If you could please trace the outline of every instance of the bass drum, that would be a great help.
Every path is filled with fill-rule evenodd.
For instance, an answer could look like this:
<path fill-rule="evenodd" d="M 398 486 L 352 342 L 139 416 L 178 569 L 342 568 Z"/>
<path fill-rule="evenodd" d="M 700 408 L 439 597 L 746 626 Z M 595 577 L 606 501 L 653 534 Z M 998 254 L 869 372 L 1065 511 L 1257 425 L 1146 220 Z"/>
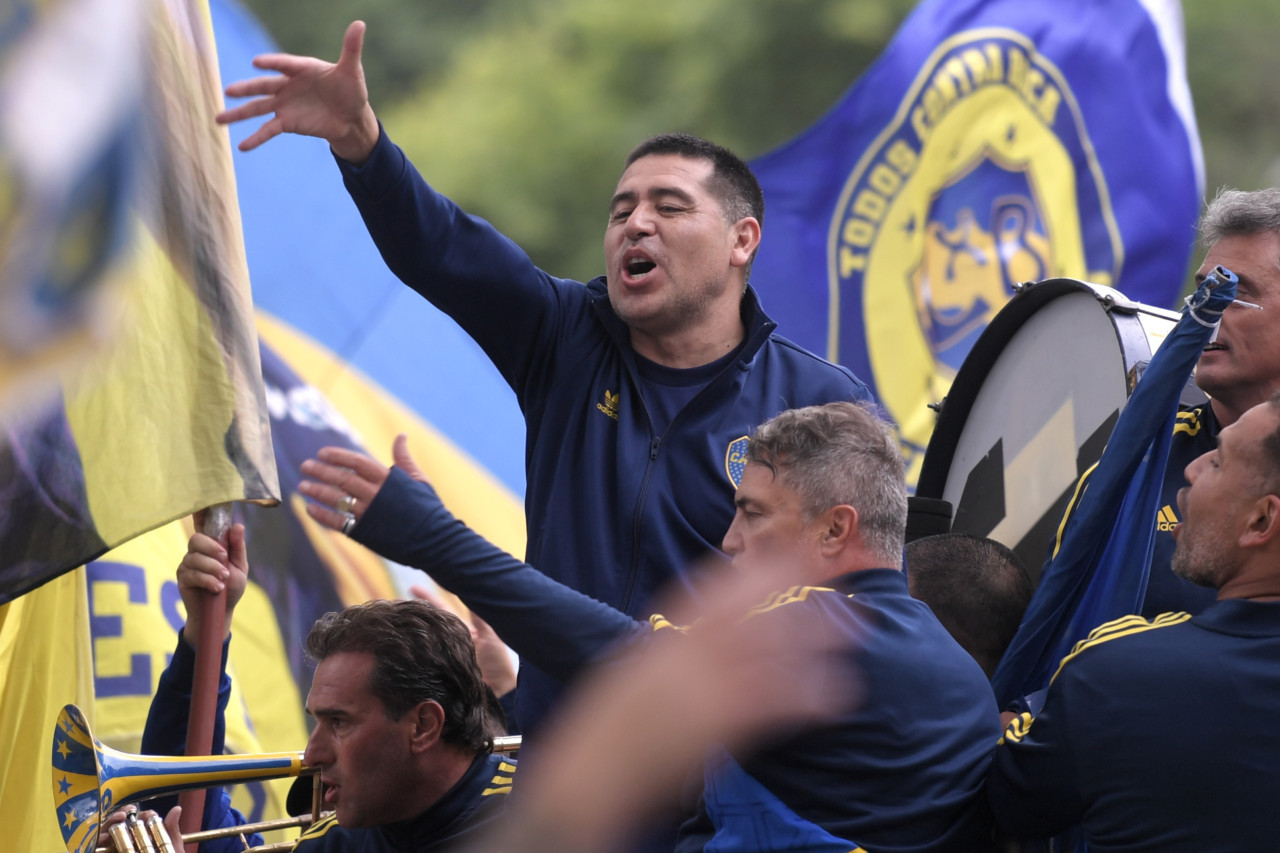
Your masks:
<path fill-rule="evenodd" d="M 1176 324 L 1179 313 L 1131 302 L 1112 288 L 1070 279 L 1052 279 L 1024 286 L 989 323 L 960 368 L 942 406 L 924 457 L 916 491 L 920 497 L 947 500 L 955 509 L 951 530 L 994 538 L 1015 551 L 1035 580 L 1079 476 L 1099 459 L 1119 413 L 1155 349 Z M 1203 402 L 1204 396 L 1189 382 L 1183 402 Z"/>

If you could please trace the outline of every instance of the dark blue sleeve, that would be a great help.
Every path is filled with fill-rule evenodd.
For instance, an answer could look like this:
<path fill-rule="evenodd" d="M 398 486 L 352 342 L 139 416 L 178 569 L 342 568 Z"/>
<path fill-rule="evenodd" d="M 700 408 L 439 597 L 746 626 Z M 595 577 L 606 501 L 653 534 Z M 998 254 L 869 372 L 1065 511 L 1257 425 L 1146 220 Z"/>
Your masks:
<path fill-rule="evenodd" d="M 1079 781 L 1080 777 L 1068 727 L 1071 681 L 1069 671 L 1064 669 L 1045 694 L 1043 708 L 1034 716 L 1028 710 L 1011 721 L 994 751 L 987 781 L 988 796 L 996 822 L 1003 832 L 1016 839 L 1048 838 L 1082 822 L 1086 805 Z"/>
<path fill-rule="evenodd" d="M 506 721 L 507 735 L 517 735 L 521 734 L 518 717 L 516 712 L 517 708 L 517 689 L 511 689 L 498 698 L 498 702 L 504 714 Z"/>
<path fill-rule="evenodd" d="M 488 542 L 451 514 L 429 484 L 415 481 L 395 466 L 352 533 L 353 538 L 390 560 L 425 571 L 492 626 L 498 635 L 525 660 L 542 671 L 565 681 L 624 637 L 647 634 L 646 628 L 625 614 L 557 582 Z"/>
<path fill-rule="evenodd" d="M 578 282 L 555 278 L 537 268 L 521 248 L 482 219 L 470 215 L 430 187 L 410 161 L 383 131 L 368 160 L 358 167 L 336 157 L 343 180 L 388 268 L 401 280 L 457 322 L 478 343 L 524 403 L 530 377 L 546 373 L 546 360 L 554 357 L 565 303 L 589 299 L 585 286 Z"/>
<path fill-rule="evenodd" d="M 145 755 L 181 756 L 185 752 L 188 720 L 195 661 L 195 651 L 180 632 L 171 662 L 161 675 L 150 707 L 141 742 L 141 752 Z M 207 829 L 244 825 L 247 821 L 241 813 L 231 807 L 229 794 L 220 786 L 206 790 L 203 827 Z M 225 712 L 229 699 L 231 682 L 226 672 L 229 645 L 229 638 L 222 644 L 219 683 L 211 753 L 221 755 L 225 750 Z M 203 842 L 201 853 L 236 853 L 242 849 L 238 839 Z M 163 817 L 179 802 L 176 794 L 150 800 L 145 807 L 153 809 Z M 263 844 L 261 836 L 254 834 L 248 840 L 251 846 Z"/>
<path fill-rule="evenodd" d="M 176 648 L 169 665 L 161 674 L 156 693 L 151 704 L 144 729 L 141 747 L 144 754 L 175 756 L 183 755 L 185 750 L 189 709 L 196 656 L 195 651 L 185 640 L 184 633 L 180 631 Z M 230 680 L 226 670 L 229 648 L 229 638 L 222 644 L 219 682 L 212 750 L 215 754 L 222 754 L 225 746 L 225 710 L 230 696 Z"/>

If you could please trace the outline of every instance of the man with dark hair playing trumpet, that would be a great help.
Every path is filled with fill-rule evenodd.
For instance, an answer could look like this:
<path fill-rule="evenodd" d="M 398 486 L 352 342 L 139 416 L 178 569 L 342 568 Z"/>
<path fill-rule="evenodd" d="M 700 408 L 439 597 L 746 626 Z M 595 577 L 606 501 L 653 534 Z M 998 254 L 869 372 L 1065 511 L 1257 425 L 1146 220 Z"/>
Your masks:
<path fill-rule="evenodd" d="M 492 752 L 485 691 L 468 628 L 456 617 L 422 600 L 372 601 L 322 616 L 312 628 L 304 648 L 317 663 L 306 708 L 316 722 L 304 754 L 305 764 L 318 769 L 324 789 L 324 805 L 335 813 L 312 825 L 295 844 L 298 853 L 351 849 L 434 851 L 469 837 L 501 814 L 516 766 Z M 179 754 L 184 744 L 199 618 L 199 595 L 227 590 L 227 612 L 213 751 L 222 751 L 230 681 L 225 672 L 232 614 L 245 589 L 249 572 L 243 525 L 232 526 L 226 547 L 199 532 L 193 535 L 176 577 L 189 616 L 168 669 L 163 673 L 148 716 L 141 749 L 147 754 Z M 245 822 L 221 789 L 206 798 L 205 828 L 232 826 Z M 223 849 L 204 841 L 202 851 L 244 849 L 238 839 L 227 838 Z"/>

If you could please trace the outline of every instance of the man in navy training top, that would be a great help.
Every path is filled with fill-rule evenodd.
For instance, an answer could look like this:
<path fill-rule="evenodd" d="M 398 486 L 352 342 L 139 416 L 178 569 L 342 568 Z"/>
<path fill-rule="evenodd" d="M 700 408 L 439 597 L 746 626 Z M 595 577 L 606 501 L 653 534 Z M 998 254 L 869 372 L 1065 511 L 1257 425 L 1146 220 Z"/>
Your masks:
<path fill-rule="evenodd" d="M 544 273 L 512 242 L 431 189 L 383 131 L 368 101 L 361 63 L 364 23 L 349 26 L 338 63 L 280 54 L 257 57 L 256 66 L 280 74 L 228 85 L 227 96 L 255 98 L 218 116 L 223 123 L 275 113 L 239 146 L 247 151 L 285 131 L 327 139 L 348 189 L 385 261 L 402 280 L 455 320 L 481 346 L 514 390 L 526 421 L 526 559 L 568 585 L 631 615 L 647 615 L 653 593 L 718 544 L 727 528 L 746 435 L 757 425 L 785 408 L 842 400 L 869 400 L 867 387 L 851 374 L 779 337 L 746 282 L 761 236 L 764 197 L 747 164 L 720 146 L 684 134 L 652 138 L 631 151 L 611 202 L 604 240 L 606 274 L 585 285 Z M 522 666 L 516 707 L 520 725 L 528 733 L 563 688 L 553 678 Z"/>
<path fill-rule="evenodd" d="M 831 638 L 836 647 L 823 678 L 856 685 L 857 697 L 824 723 L 775 733 L 757 754 L 709 756 L 700 815 L 685 825 L 677 850 L 850 850 L 975 851 L 987 849 L 989 828 L 981 793 L 991 750 L 999 734 L 998 714 L 987 679 L 978 664 L 958 646 L 925 604 L 909 597 L 902 566 L 907 500 L 902 457 L 891 430 L 871 408 L 844 402 L 783 412 L 751 434 L 731 525 L 722 543 L 736 570 L 773 576 L 777 594 L 754 611 L 753 619 L 794 619 Z M 519 652 L 553 675 L 566 680 L 622 637 L 656 642 L 673 633 L 671 622 L 656 614 L 646 624 L 564 586 L 488 543 L 451 515 L 411 462 L 389 470 L 364 454 L 327 447 L 303 468 L 313 479 L 306 493 L 332 506 L 350 483 L 344 470 L 359 478 L 360 516 L 352 537 L 392 560 L 426 571 L 454 592 Z"/>
<path fill-rule="evenodd" d="M 1079 823 L 1091 851 L 1255 851 L 1274 848 L 1280 833 L 1280 812 L 1273 801 L 1280 786 L 1280 736 L 1274 722 L 1280 715 L 1280 396 L 1279 392 L 1221 429 L 1216 447 L 1186 467 L 1187 485 L 1176 496 L 1180 516 L 1171 568 L 1181 579 L 1216 591 L 1216 602 L 1198 614 L 1168 613 L 1149 620 L 1132 615 L 1100 626 L 1062 661 L 1038 715 L 1024 714 L 1011 722 L 992 762 L 988 793 L 999 824 L 1016 838 L 1047 837 Z"/>
<path fill-rule="evenodd" d="M 1213 591 L 1196 586 L 1169 570 L 1174 541 L 1171 532 L 1180 518 L 1175 495 L 1185 484 L 1183 470 L 1200 455 L 1214 448 L 1220 429 L 1234 423 L 1244 412 L 1268 399 L 1280 386 L 1280 337 L 1274 323 L 1280 312 L 1280 189 L 1274 188 L 1248 192 L 1223 188 L 1207 206 L 1199 222 L 1199 238 L 1207 252 L 1195 278 L 1200 281 L 1220 264 L 1239 276 L 1237 299 L 1223 314 L 1216 339 L 1206 347 L 1196 367 L 1195 382 L 1212 400 L 1178 413 L 1158 516 L 1152 522 L 1157 528 L 1142 616 L 1152 617 L 1165 612 L 1183 611 L 1195 614 L 1214 602 Z M 1075 498 L 1067 513 L 1068 520 L 1074 510 Z"/>

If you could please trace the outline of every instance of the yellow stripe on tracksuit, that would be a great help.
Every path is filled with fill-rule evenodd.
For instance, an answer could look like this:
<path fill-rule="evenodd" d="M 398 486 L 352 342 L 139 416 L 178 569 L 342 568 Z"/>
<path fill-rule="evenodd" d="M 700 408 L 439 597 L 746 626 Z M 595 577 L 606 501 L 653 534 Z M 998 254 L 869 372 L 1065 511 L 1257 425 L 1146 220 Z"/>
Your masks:
<path fill-rule="evenodd" d="M 500 762 L 496 774 L 492 779 L 489 786 L 481 794 L 486 797 L 497 794 L 505 795 L 511 792 L 516 765 L 504 760 Z"/>
<path fill-rule="evenodd" d="M 320 837 L 338 825 L 336 813 L 323 818 L 310 826 L 308 829 L 299 836 L 298 841 L 300 842 L 304 840 Z"/>
<path fill-rule="evenodd" d="M 1068 662 L 1086 650 L 1116 639 L 1182 623 L 1190 620 L 1191 614 L 1184 612 L 1171 612 L 1161 614 L 1150 620 L 1137 615 L 1130 615 L 1105 623 L 1092 631 L 1086 638 L 1076 643 L 1071 652 L 1064 657 L 1050 680 L 1051 685 Z M 1006 727 L 999 743 L 1018 742 L 1026 735 L 1034 718 L 1030 713 L 1025 712 L 1011 720 Z"/>
<path fill-rule="evenodd" d="M 1062 542 L 1065 529 L 1069 521 L 1075 512 L 1087 487 L 1089 479 L 1099 463 L 1094 462 L 1077 481 L 1076 489 L 1064 513 L 1056 532 L 1051 559 L 1056 558 L 1059 552 Z"/>
<path fill-rule="evenodd" d="M 746 619 L 778 608 L 788 604 L 805 601 L 811 593 L 820 592 L 837 592 L 833 589 L 825 587 L 803 586 L 793 586 L 752 609 L 746 615 Z"/>
<path fill-rule="evenodd" d="M 1182 433 L 1192 436 L 1196 435 L 1200 432 L 1202 425 L 1199 419 L 1200 408 L 1177 412 L 1176 419 L 1173 431 L 1175 435 Z"/>
<path fill-rule="evenodd" d="M 1181 623 L 1191 619 L 1191 614 L 1184 612 L 1172 612 L 1159 615 L 1149 621 L 1138 615 L 1130 615 L 1104 624 L 1093 630 L 1087 637 L 1076 644 L 1068 655 L 1064 657 L 1050 683 L 1055 679 L 1067 662 L 1087 649 L 1118 638 Z"/>
<path fill-rule="evenodd" d="M 743 620 L 751 618 L 789 604 L 805 601 L 812 593 L 823 592 L 838 592 L 832 588 L 811 586 L 794 586 L 772 596 L 764 602 L 752 608 L 743 616 Z M 655 632 L 666 629 L 684 633 L 688 631 L 690 626 L 683 626 L 675 624 L 661 614 L 654 614 L 649 617 L 650 628 Z"/>
<path fill-rule="evenodd" d="M 1089 478 L 1097 467 L 1097 463 L 1093 463 L 1078 479 L 1075 491 L 1065 511 L 1056 532 L 1051 560 L 1057 556 L 1062 543 L 1065 527 L 1076 510 L 1087 486 Z M 1177 412 L 1173 435 L 1181 433 L 1191 436 L 1197 435 L 1203 426 L 1200 420 L 1200 408 Z M 1168 520 L 1176 523 L 1176 517 Z"/>

